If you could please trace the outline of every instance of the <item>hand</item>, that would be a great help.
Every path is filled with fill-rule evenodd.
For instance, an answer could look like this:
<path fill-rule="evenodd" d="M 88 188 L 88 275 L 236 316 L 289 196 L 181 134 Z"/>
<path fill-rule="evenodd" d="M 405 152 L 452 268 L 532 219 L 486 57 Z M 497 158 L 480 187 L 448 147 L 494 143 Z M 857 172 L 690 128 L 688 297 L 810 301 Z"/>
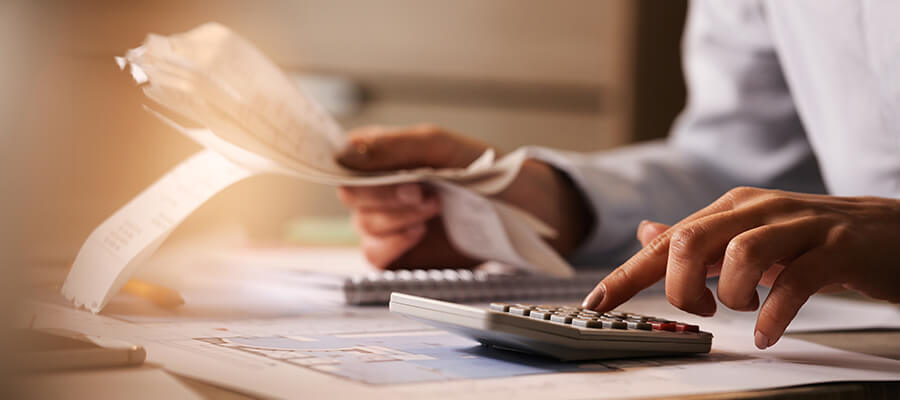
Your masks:
<path fill-rule="evenodd" d="M 338 193 L 341 201 L 352 210 L 355 227 L 362 237 L 362 250 L 369 262 L 378 268 L 417 267 L 465 268 L 475 266 L 479 262 L 461 254 L 449 243 L 440 218 L 440 199 L 432 189 L 422 184 L 402 184 L 376 187 L 340 187 Z M 486 144 L 447 132 L 430 124 L 404 128 L 364 127 L 351 132 L 347 146 L 338 156 L 338 161 L 349 168 L 371 172 L 423 167 L 446 168 L 462 168 L 467 166 L 489 148 Z M 570 252 L 589 229 L 590 215 L 580 195 L 565 176 L 546 164 L 528 159 L 511 185 L 496 196 L 531 213 L 557 230 L 561 234 L 549 243 L 563 254 Z"/>
<path fill-rule="evenodd" d="M 760 310 L 755 330 L 755 345 L 761 349 L 771 346 L 780 338 L 790 322 L 812 294 L 838 286 L 855 290 L 874 298 L 900 302 L 900 270 L 897 266 L 900 251 L 900 200 L 868 197 L 842 197 L 803 194 L 750 188 L 736 188 L 710 205 L 671 227 L 651 222 L 641 224 L 638 235 L 645 247 L 597 285 L 584 301 L 586 307 L 605 311 L 613 308 L 662 278 L 666 278 L 666 292 L 669 302 L 682 310 L 704 316 L 712 316 L 717 308 L 712 292 L 705 285 L 706 277 L 719 275 L 717 294 L 722 304 L 734 310 L 749 311 L 759 309 L 761 303 L 755 288 L 760 283 L 772 287 Z"/>

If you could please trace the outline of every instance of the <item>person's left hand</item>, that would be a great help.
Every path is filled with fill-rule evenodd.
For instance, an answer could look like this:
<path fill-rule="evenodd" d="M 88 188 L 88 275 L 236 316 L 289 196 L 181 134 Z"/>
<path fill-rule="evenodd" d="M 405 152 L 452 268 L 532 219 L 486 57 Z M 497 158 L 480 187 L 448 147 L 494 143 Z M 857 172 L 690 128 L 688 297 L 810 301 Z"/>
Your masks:
<path fill-rule="evenodd" d="M 900 296 L 900 200 L 869 197 L 842 197 L 803 194 L 751 188 L 736 188 L 715 202 L 671 227 L 653 222 L 641 223 L 637 235 L 645 247 L 596 286 L 583 302 L 586 307 L 600 311 L 612 309 L 665 276 L 667 297 L 670 303 L 685 311 L 704 316 L 712 316 L 717 308 L 712 292 L 704 284 L 708 276 L 720 275 L 717 291 L 718 298 L 727 307 L 741 311 L 754 311 L 761 303 L 755 288 L 761 283 L 772 288 L 759 313 L 755 330 L 755 345 L 763 350 L 777 342 L 802 305 L 816 292 L 841 287 L 856 290 L 874 298 L 898 302 Z"/>

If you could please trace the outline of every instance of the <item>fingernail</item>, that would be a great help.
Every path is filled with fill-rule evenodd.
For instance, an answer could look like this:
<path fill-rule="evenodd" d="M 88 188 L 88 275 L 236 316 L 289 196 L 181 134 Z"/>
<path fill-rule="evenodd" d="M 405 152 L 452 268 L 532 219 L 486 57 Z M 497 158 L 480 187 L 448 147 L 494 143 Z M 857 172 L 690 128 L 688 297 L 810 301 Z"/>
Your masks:
<path fill-rule="evenodd" d="M 417 184 L 404 184 L 397 187 L 396 194 L 397 198 L 403 203 L 410 204 L 418 204 L 422 203 L 423 199 L 423 195 L 421 187 Z"/>
<path fill-rule="evenodd" d="M 368 164 L 371 151 L 370 140 L 360 137 L 355 137 L 350 139 L 345 148 L 338 154 L 338 160 L 342 163 L 350 167 L 363 167 Z"/>
<path fill-rule="evenodd" d="M 369 144 L 364 140 L 356 140 L 351 144 L 355 152 L 360 155 L 363 156 L 367 155 L 369 152 Z"/>
<path fill-rule="evenodd" d="M 606 289 L 605 285 L 601 283 L 586 297 L 582 303 L 582 307 L 589 309 L 593 309 L 597 307 L 602 301 L 605 295 Z"/>
<path fill-rule="evenodd" d="M 770 346 L 770 342 L 769 338 L 765 334 L 758 330 L 755 330 L 755 344 L 758 349 L 763 350 Z"/>

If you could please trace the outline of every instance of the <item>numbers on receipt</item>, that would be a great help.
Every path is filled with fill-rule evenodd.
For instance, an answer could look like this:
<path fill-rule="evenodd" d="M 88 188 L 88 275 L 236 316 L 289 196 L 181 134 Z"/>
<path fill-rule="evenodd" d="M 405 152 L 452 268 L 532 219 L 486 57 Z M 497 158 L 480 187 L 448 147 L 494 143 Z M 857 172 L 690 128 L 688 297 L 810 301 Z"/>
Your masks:
<path fill-rule="evenodd" d="M 94 312 L 99 311 L 127 279 L 131 271 L 155 250 L 175 227 L 210 198 L 232 184 L 250 176 L 250 172 L 211 150 L 204 150 L 186 160 L 174 168 L 107 219 L 91 234 L 83 245 L 61 290 L 65 296 L 79 306 L 84 305 Z"/>

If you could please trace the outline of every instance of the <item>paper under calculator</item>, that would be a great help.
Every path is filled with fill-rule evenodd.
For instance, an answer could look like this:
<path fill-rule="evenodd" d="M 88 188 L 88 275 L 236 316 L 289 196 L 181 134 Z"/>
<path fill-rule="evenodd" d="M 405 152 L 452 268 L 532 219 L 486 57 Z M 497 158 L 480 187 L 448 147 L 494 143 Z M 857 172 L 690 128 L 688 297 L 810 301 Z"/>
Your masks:
<path fill-rule="evenodd" d="M 698 326 L 649 316 L 615 311 L 600 313 L 578 307 L 523 304 L 492 303 L 489 308 L 480 308 L 394 292 L 390 297 L 390 310 L 421 321 L 436 327 L 472 338 L 486 345 L 538 354 L 564 360 L 580 360 L 682 355 L 709 352 L 713 335 L 700 330 Z"/>

